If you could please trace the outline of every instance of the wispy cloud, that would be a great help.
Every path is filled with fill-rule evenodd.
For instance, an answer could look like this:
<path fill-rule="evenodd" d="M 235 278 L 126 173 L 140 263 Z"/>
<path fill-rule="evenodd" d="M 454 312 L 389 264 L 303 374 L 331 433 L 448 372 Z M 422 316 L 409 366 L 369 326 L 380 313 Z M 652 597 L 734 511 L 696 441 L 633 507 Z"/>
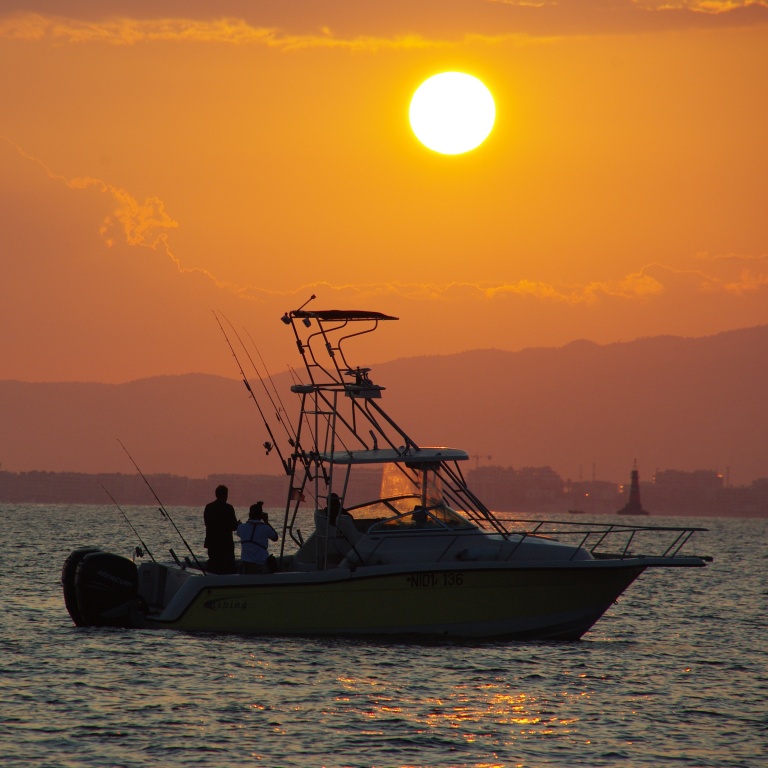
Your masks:
<path fill-rule="evenodd" d="M 53 171 L 39 158 L 34 156 L 6 136 L 0 136 L 1 139 L 10 145 L 23 157 L 36 165 L 51 179 L 59 182 L 72 190 L 85 190 L 93 188 L 102 193 L 110 196 L 116 205 L 113 213 L 107 216 L 100 229 L 108 246 L 113 245 L 112 232 L 116 224 L 120 226 L 126 242 L 130 245 L 154 248 L 166 238 L 167 231 L 179 227 L 178 223 L 169 216 L 162 201 L 156 197 L 146 198 L 142 204 L 125 190 L 94 177 L 66 177 Z"/>
<path fill-rule="evenodd" d="M 20 14 L 0 20 L 0 38 L 26 42 L 48 42 L 54 44 L 77 44 L 96 43 L 125 46 L 147 43 L 206 43 L 236 45 L 254 45 L 288 51 L 309 48 L 342 48 L 350 50 L 408 49 L 432 47 L 444 44 L 438 41 L 431 41 L 417 34 L 400 34 L 389 37 L 363 33 L 350 38 L 336 36 L 327 26 L 314 34 L 300 34 L 284 28 L 255 26 L 242 19 L 226 18 L 207 20 L 180 18 L 159 19 L 113 18 L 97 21 L 89 21 L 57 16 L 45 16 L 37 14 Z"/>
<path fill-rule="evenodd" d="M 164 202 L 156 197 L 148 197 L 141 201 L 125 189 L 95 177 L 67 177 L 51 170 L 44 161 L 28 152 L 6 136 L 0 137 L 21 156 L 36 166 L 48 177 L 75 191 L 95 190 L 111 199 L 112 209 L 98 226 L 107 248 L 113 248 L 118 239 L 129 247 L 148 248 L 171 260 L 179 274 L 201 276 L 218 289 L 248 303 L 303 302 L 312 292 L 345 301 L 362 303 L 372 300 L 393 300 L 399 302 L 433 302 L 446 305 L 488 306 L 502 302 L 522 299 L 543 305 L 578 306 L 595 306 L 607 300 L 631 304 L 647 304 L 663 297 L 706 295 L 738 296 L 762 292 L 768 295 L 768 254 L 693 254 L 690 259 L 691 267 L 686 269 L 654 262 L 614 280 L 597 280 L 574 284 L 558 284 L 532 279 L 522 279 L 511 283 L 431 282 L 398 282 L 358 284 L 309 283 L 288 291 L 273 290 L 264 286 L 241 285 L 221 280 L 210 270 L 186 267 L 171 248 L 170 234 L 181 225 L 167 212 Z"/>
<path fill-rule="evenodd" d="M 763 269 L 735 274 L 730 270 L 721 274 L 691 269 L 681 269 L 659 264 L 652 264 L 614 281 L 597 281 L 567 286 L 532 280 L 523 280 L 506 284 L 460 283 L 402 283 L 342 285 L 319 282 L 303 285 L 290 291 L 271 291 L 262 287 L 248 286 L 237 291 L 244 298 L 259 301 L 271 301 L 275 299 L 307 296 L 318 293 L 362 301 L 371 299 L 394 298 L 411 301 L 432 301 L 461 304 L 468 302 L 486 304 L 516 298 L 534 299 L 540 302 L 567 305 L 591 305 L 606 299 L 617 299 L 629 303 L 646 302 L 667 294 L 729 294 L 768 289 L 768 257 L 755 257 L 755 264 L 763 264 Z"/>
<path fill-rule="evenodd" d="M 180 224 L 169 215 L 162 200 L 156 197 L 146 197 L 142 203 L 127 190 L 95 177 L 67 177 L 50 169 L 44 161 L 30 153 L 7 136 L 0 135 L 0 139 L 12 147 L 18 154 L 38 167 L 49 178 L 75 191 L 95 190 L 111 199 L 113 209 L 100 224 L 99 231 L 107 248 L 113 248 L 119 235 L 127 246 L 145 248 L 160 252 L 172 261 L 180 274 L 199 274 L 212 281 L 216 286 L 237 292 L 237 288 L 217 280 L 213 274 L 205 269 L 184 267 L 181 261 L 171 250 L 168 237 L 169 232 L 178 228 Z"/>
<path fill-rule="evenodd" d="M 753 255 L 733 254 L 712 255 L 707 253 L 697 254 L 697 259 L 705 262 L 708 266 L 716 268 L 724 267 L 731 274 L 731 278 L 725 278 L 713 285 L 708 285 L 706 289 L 719 290 L 738 295 L 752 293 L 766 289 L 768 285 L 768 254 Z"/>
<path fill-rule="evenodd" d="M 440 0 L 391 0 L 387 3 L 361 3 L 357 0 L 330 0 L 322 2 L 259 4 L 228 0 L 216 4 L 216 15 L 192 16 L 184 3 L 163 4 L 165 16 L 158 18 L 155 5 L 144 2 L 110 2 L 109 13 L 96 16 L 77 14 L 75 5 L 67 8 L 67 15 L 25 12 L 23 3 L 18 3 L 16 12 L 7 11 L 0 19 L 0 39 L 57 44 L 92 44 L 129 45 L 166 42 L 264 46 L 284 50 L 334 47 L 355 50 L 378 50 L 388 48 L 415 48 L 483 40 L 494 42 L 516 36 L 539 37 L 593 34 L 630 34 L 657 30 L 761 25 L 768 24 L 768 2 L 761 0 L 572 0 Z"/>

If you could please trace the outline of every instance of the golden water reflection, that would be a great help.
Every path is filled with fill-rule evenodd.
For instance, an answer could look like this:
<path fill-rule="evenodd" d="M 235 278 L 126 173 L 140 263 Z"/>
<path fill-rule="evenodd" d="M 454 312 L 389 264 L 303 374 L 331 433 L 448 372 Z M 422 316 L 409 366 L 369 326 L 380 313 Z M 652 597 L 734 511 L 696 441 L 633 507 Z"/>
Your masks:
<path fill-rule="evenodd" d="M 550 714 L 543 714 L 541 704 L 537 698 L 523 692 L 511 693 L 494 692 L 486 700 L 484 706 L 474 697 L 457 696 L 447 703 L 436 699 L 425 721 L 430 728 L 447 727 L 460 730 L 471 723 L 480 725 L 487 728 L 492 725 L 494 733 L 498 734 L 500 726 L 511 727 L 513 732 L 547 735 L 555 732 L 563 734 L 569 726 L 576 722 L 575 718 L 566 719 Z M 462 735 L 467 742 L 473 742 L 480 736 L 489 736 L 493 734 L 469 730 Z"/>
<path fill-rule="evenodd" d="M 556 734 L 561 737 L 575 734 L 580 718 L 576 716 L 562 717 L 563 711 L 573 712 L 589 695 L 589 691 L 562 692 L 546 696 L 535 695 L 522 691 L 511 691 L 508 683 L 453 687 L 449 695 L 444 697 L 427 696 L 421 699 L 393 698 L 391 690 L 382 679 L 343 677 L 338 679 L 350 696 L 337 696 L 337 702 L 353 703 L 362 694 L 367 694 L 366 705 L 357 712 L 370 721 L 400 719 L 416 727 L 419 733 L 436 733 L 447 730 L 457 733 L 466 744 L 489 740 L 508 743 L 527 736 L 546 736 Z"/>

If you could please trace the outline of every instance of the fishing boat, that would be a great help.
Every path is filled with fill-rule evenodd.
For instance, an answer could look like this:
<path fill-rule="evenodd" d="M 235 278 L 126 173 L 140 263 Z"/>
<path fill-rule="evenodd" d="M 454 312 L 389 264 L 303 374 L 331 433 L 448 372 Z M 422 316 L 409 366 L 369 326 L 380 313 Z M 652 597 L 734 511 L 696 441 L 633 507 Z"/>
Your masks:
<path fill-rule="evenodd" d="M 167 562 L 127 557 L 85 546 L 69 554 L 61 574 L 66 605 L 76 625 L 273 635 L 330 635 L 441 636 L 482 639 L 577 640 L 584 635 L 647 568 L 702 568 L 708 559 L 681 552 L 698 529 L 517 519 L 492 513 L 470 488 L 461 467 L 470 455 L 462 449 L 421 445 L 382 407 L 386 387 L 373 381 L 370 368 L 353 365 L 347 358 L 364 337 L 398 318 L 372 311 L 308 310 L 305 305 L 280 318 L 292 331 L 304 369 L 294 373 L 292 394 L 298 399 L 297 418 L 291 422 L 280 405 L 277 411 L 287 436 L 278 442 L 269 424 L 268 451 L 275 447 L 286 474 L 286 498 L 274 573 L 210 574 L 203 558 L 175 555 Z M 238 361 L 246 386 L 253 397 L 253 388 Z"/>

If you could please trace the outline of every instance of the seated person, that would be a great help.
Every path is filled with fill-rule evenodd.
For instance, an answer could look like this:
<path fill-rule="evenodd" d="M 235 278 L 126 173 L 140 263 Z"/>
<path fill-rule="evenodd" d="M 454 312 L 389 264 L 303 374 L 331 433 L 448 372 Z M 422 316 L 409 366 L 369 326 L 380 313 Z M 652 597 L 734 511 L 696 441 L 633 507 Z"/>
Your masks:
<path fill-rule="evenodd" d="M 331 493 L 328 506 L 316 511 L 315 518 L 316 531 L 320 537 L 327 537 L 333 541 L 333 547 L 339 554 L 345 554 L 354 543 L 364 535 L 355 527 L 354 517 L 343 508 L 340 497 L 335 493 Z"/>
<path fill-rule="evenodd" d="M 336 525 L 337 523 L 338 516 L 343 513 L 340 497 L 335 493 L 331 493 L 328 507 L 326 509 L 328 516 L 328 521 L 330 525 Z"/>
<path fill-rule="evenodd" d="M 316 510 L 315 517 L 316 526 L 326 523 L 331 526 L 335 526 L 339 523 L 340 515 L 352 519 L 350 514 L 342 506 L 340 497 L 335 493 L 330 494 L 329 502 L 327 506 Z"/>

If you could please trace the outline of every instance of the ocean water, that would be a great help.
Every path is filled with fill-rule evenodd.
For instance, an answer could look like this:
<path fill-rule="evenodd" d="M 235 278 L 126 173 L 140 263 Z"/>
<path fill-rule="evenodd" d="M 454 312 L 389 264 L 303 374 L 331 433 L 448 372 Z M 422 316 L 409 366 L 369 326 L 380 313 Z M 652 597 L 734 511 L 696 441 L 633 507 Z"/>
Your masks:
<path fill-rule="evenodd" d="M 138 541 L 116 507 L 0 505 L 3 609 L 0 630 L 0 753 L 3 767 L 257 766 L 453 767 L 528 766 L 675 766 L 760 768 L 768 765 L 768 523 L 764 520 L 707 520 L 687 550 L 716 558 L 708 568 L 646 572 L 580 643 L 418 643 L 302 638 L 277 639 L 74 627 L 65 609 L 59 581 L 62 563 L 71 550 L 88 543 L 128 555 Z M 124 513 L 159 560 L 165 558 L 169 546 L 184 555 L 186 547 L 156 509 L 130 507 Z M 201 509 L 170 508 L 172 518 L 194 550 L 202 552 Z M 653 523 L 691 525 L 692 519 L 651 518 Z"/>

